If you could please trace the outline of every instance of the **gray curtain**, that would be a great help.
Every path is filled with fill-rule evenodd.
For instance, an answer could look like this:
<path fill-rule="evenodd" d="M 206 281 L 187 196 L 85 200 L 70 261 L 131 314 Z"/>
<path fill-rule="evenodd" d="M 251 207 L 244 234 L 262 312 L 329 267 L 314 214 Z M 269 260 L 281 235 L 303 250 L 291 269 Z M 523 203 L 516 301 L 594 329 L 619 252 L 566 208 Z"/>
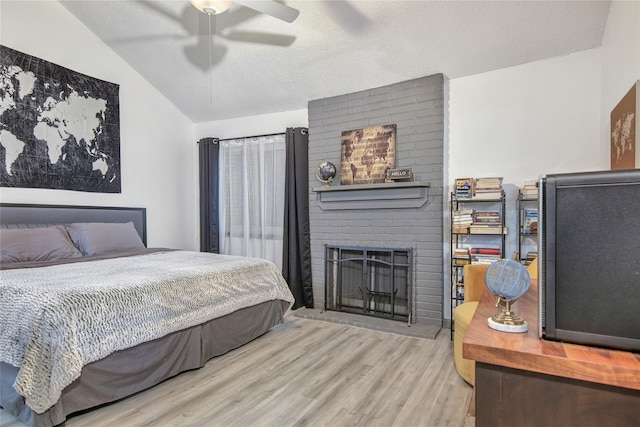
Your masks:
<path fill-rule="evenodd" d="M 283 275 L 296 299 L 292 309 L 301 307 L 314 308 L 311 273 L 311 259 L 309 213 L 309 199 L 308 128 L 287 128 L 286 135 L 285 208 L 283 246 Z"/>
<path fill-rule="evenodd" d="M 215 138 L 204 138 L 198 141 L 199 147 L 199 165 L 200 187 L 200 251 L 207 252 L 219 253 L 219 232 L 218 197 L 219 191 L 218 187 L 219 183 L 218 172 L 219 144 L 219 139 Z"/>

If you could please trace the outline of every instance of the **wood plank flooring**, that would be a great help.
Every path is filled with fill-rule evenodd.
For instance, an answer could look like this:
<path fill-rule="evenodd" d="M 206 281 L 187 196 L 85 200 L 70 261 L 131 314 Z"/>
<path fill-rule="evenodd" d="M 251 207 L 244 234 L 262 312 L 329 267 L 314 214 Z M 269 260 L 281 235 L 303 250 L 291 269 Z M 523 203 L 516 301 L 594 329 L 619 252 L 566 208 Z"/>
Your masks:
<path fill-rule="evenodd" d="M 184 373 L 148 390 L 118 402 L 68 418 L 65 427 L 148 426 L 268 426 L 441 426 L 468 427 L 474 425 L 474 419 L 467 416 L 472 390 L 456 373 L 453 361 L 453 345 L 448 330 L 442 330 L 435 340 L 411 337 L 350 326 L 288 316 L 287 321 L 249 344 L 210 361 L 201 369 Z M 17 427 L 22 425 L 4 412 L 0 412 L 0 426 Z"/>

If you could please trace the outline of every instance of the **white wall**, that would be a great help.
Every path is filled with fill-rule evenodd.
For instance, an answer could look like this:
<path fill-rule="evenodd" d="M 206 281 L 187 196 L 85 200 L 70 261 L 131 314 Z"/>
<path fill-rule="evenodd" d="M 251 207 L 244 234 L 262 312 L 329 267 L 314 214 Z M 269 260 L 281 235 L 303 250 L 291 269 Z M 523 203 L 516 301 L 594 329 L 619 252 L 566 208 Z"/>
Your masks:
<path fill-rule="evenodd" d="M 561 57 L 545 60 L 462 78 L 449 80 L 449 176 L 444 178 L 449 188 L 456 177 L 502 176 L 511 212 L 507 211 L 507 223 L 516 230 L 515 204 L 517 189 L 527 180 L 533 180 L 545 174 L 552 173 L 596 170 L 602 167 L 600 135 L 600 49 L 596 48 Z M 512 233 L 507 242 L 508 255 L 517 248 L 516 233 Z"/>
<path fill-rule="evenodd" d="M 601 118 L 602 122 L 601 135 L 601 169 L 610 169 L 610 114 L 612 110 L 640 77 L 640 1 L 614 1 L 611 5 L 602 43 L 602 89 Z M 636 168 L 640 168 L 640 147 L 636 147 Z M 636 134 L 636 138 L 640 138 L 640 135 Z"/>
<path fill-rule="evenodd" d="M 120 114 L 122 194 L 101 194 L 59 190 L 2 188 L 0 194 L 2 202 L 147 207 L 148 233 L 148 245 L 189 249 L 198 249 L 198 213 L 197 148 L 194 135 L 194 124 L 63 7 L 55 1 L 4 1 L 0 3 L 0 43 L 6 46 L 82 73 L 120 85 Z"/>
<path fill-rule="evenodd" d="M 504 182 L 517 185 L 546 173 L 581 171 L 600 168 L 599 122 L 600 112 L 600 49 L 592 49 L 570 55 L 457 79 L 450 80 L 450 132 L 449 137 L 450 181 L 459 176 L 504 176 Z"/>
<path fill-rule="evenodd" d="M 222 139 L 226 139 L 240 137 L 284 133 L 288 127 L 308 127 L 308 122 L 307 109 L 299 110 L 238 118 L 198 123 L 195 130 L 196 140 L 206 137 L 214 137 Z"/>

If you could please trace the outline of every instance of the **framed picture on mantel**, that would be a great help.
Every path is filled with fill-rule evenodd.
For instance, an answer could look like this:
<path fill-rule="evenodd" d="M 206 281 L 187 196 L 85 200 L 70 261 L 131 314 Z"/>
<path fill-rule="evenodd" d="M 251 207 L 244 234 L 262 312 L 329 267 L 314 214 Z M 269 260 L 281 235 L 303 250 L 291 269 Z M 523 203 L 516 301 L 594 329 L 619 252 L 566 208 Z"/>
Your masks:
<path fill-rule="evenodd" d="M 386 182 L 386 170 L 395 168 L 396 140 L 396 124 L 389 124 L 346 131 L 342 131 L 341 142 L 341 152 L 340 185 L 379 183 Z"/>
<path fill-rule="evenodd" d="M 611 113 L 611 169 L 632 169 L 640 166 L 639 155 L 639 148 L 637 143 L 639 130 L 637 114 L 639 109 L 638 81 L 633 86 L 621 100 Z"/>

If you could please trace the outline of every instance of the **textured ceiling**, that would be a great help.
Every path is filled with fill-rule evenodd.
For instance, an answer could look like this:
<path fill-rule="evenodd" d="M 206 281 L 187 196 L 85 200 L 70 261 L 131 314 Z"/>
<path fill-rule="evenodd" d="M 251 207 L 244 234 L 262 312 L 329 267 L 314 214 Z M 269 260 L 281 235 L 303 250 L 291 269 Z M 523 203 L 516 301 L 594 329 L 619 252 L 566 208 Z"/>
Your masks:
<path fill-rule="evenodd" d="M 208 20 L 186 0 L 156 1 L 73 0 L 60 2 L 191 119 L 200 122 L 306 108 L 308 101 L 378 87 L 441 72 L 448 78 L 456 78 L 589 49 L 600 45 L 610 5 L 609 1 L 407 1 L 319 0 L 282 2 L 300 11 L 300 16 L 291 24 L 237 5 L 214 18 L 215 34 L 209 51 Z"/>

